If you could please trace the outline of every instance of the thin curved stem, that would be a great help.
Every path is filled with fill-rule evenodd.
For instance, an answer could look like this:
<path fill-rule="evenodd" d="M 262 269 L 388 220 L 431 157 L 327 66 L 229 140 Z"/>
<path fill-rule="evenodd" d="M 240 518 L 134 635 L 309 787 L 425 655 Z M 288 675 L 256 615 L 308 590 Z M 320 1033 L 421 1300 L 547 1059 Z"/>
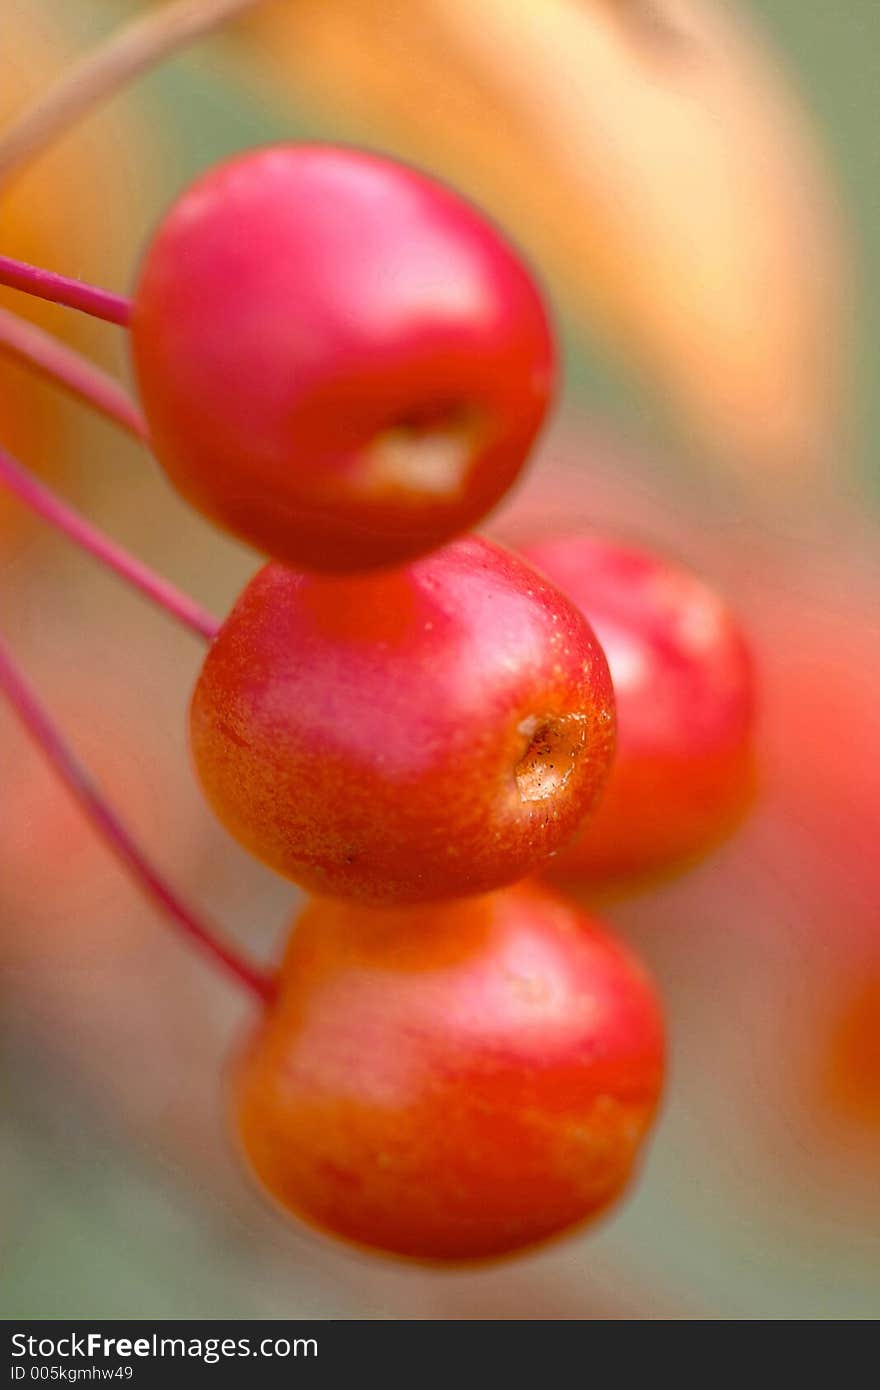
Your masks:
<path fill-rule="evenodd" d="M 95 106 L 180 49 L 257 3 L 257 0 L 171 0 L 165 5 L 122 26 L 74 65 L 8 128 L 0 140 L 0 181 L 6 181 Z"/>
<path fill-rule="evenodd" d="M 76 351 L 32 323 L 0 307 L 0 352 L 29 367 L 90 406 L 138 439 L 146 441 L 148 433 L 145 420 L 123 388 L 112 378 Z"/>
<path fill-rule="evenodd" d="M 64 502 L 16 461 L 6 450 L 0 448 L 0 486 L 4 486 L 35 512 L 164 610 L 203 639 L 213 641 L 221 625 L 213 616 L 114 542 Z"/>
<path fill-rule="evenodd" d="M 124 327 L 129 325 L 131 313 L 131 305 L 129 300 L 104 289 L 12 258 L 0 255 L 0 284 L 45 300 L 76 309 L 93 317 Z"/>
<path fill-rule="evenodd" d="M 22 676 L 6 643 L 0 637 L 0 686 L 22 723 L 114 854 L 121 860 L 146 896 L 151 899 L 185 936 L 264 1003 L 269 1003 L 275 995 L 274 979 L 230 946 L 187 905 L 166 882 L 149 860 L 77 759 L 37 696 Z"/>

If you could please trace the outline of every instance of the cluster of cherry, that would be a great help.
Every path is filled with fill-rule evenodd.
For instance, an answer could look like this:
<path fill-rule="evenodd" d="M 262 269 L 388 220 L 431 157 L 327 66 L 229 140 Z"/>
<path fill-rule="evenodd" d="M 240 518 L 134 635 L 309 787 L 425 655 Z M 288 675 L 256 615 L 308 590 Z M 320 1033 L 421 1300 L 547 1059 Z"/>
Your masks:
<path fill-rule="evenodd" d="M 541 539 L 517 555 L 467 533 L 505 493 L 526 460 L 552 397 L 555 351 L 541 296 L 515 253 L 476 211 L 435 181 L 380 157 L 332 147 L 284 146 L 248 153 L 211 170 L 177 200 L 149 244 L 130 309 L 132 356 L 152 448 L 174 485 L 204 514 L 269 557 L 212 640 L 191 703 L 191 743 L 200 780 L 219 819 L 256 856 L 315 895 L 297 922 L 271 999 L 236 1074 L 236 1123 L 252 1168 L 274 1198 L 311 1223 L 362 1245 L 429 1260 L 496 1256 L 541 1241 L 601 1212 L 623 1189 L 658 1104 L 663 1074 L 663 1023 L 655 992 L 638 962 L 591 917 L 542 881 L 561 877 L 593 890 L 632 884 L 690 861 L 722 837 L 740 816 L 751 791 L 751 676 L 745 644 L 724 605 L 694 577 L 650 553 L 583 534 Z"/>

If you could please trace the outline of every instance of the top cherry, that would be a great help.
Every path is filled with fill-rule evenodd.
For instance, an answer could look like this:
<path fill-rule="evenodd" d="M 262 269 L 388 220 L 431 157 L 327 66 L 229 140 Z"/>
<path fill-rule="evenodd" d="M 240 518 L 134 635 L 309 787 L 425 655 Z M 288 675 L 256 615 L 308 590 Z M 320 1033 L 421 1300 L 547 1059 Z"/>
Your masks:
<path fill-rule="evenodd" d="M 483 518 L 517 477 L 545 415 L 554 379 L 554 346 L 541 296 L 515 252 L 474 208 L 439 183 L 394 161 L 346 148 L 286 145 L 253 151 L 217 166 L 184 192 L 161 223 L 146 253 L 133 299 L 131 337 L 137 379 L 156 455 L 179 491 L 213 521 L 276 559 L 314 569 L 349 572 L 399 563 L 435 548 Z"/>

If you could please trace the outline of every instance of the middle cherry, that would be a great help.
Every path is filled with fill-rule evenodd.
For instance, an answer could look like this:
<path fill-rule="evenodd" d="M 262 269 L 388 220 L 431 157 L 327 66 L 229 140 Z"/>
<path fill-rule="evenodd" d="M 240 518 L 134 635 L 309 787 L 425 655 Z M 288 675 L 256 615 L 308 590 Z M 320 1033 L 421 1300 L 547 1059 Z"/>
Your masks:
<path fill-rule="evenodd" d="M 521 560 L 480 538 L 465 538 L 400 570 L 352 578 L 323 578 L 269 563 L 249 584 L 210 649 L 194 693 L 191 712 L 192 747 L 200 779 L 219 818 L 244 846 L 278 871 L 319 894 L 388 903 L 451 898 L 485 892 L 526 876 L 576 832 L 601 790 L 614 752 L 613 688 L 605 658 L 587 622 L 569 601 Z"/>

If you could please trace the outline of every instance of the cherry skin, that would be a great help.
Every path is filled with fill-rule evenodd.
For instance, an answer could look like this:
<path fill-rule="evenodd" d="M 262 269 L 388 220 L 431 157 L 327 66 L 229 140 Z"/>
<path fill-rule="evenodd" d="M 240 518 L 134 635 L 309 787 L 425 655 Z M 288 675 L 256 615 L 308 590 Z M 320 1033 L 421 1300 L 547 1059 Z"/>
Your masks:
<path fill-rule="evenodd" d="M 719 597 L 690 571 L 644 549 L 588 535 L 553 536 L 521 548 L 526 557 L 568 595 L 588 618 L 607 656 L 615 689 L 618 718 L 618 747 L 614 764 L 599 810 L 583 831 L 553 862 L 553 872 L 564 879 L 618 888 L 683 867 L 715 846 L 740 820 L 752 797 L 754 697 L 751 659 L 739 626 Z"/>
<path fill-rule="evenodd" d="M 307 906 L 295 928 L 281 972 L 278 1002 L 262 1022 L 235 1074 L 235 1120 L 244 1150 L 258 1180 L 285 1209 L 332 1234 L 379 1250 L 423 1259 L 468 1260 L 508 1254 L 563 1232 L 603 1211 L 623 1190 L 658 1104 L 664 1065 L 663 1023 L 656 995 L 642 968 L 626 950 L 578 908 L 544 889 L 523 884 L 496 894 L 449 904 L 383 909 L 320 899 Z"/>
<path fill-rule="evenodd" d="M 219 818 L 239 841 L 269 865 L 315 892 L 381 903 L 420 901 L 484 892 L 525 876 L 574 832 L 600 792 L 613 754 L 613 695 L 606 660 L 587 624 L 572 604 L 519 558 L 480 538 L 464 538 L 399 570 L 346 578 L 312 575 L 270 562 L 247 587 L 207 655 L 191 706 L 191 743 L 202 786 Z"/>
<path fill-rule="evenodd" d="M 263 149 L 228 160 L 199 179 L 173 205 L 148 248 L 134 296 L 131 338 L 137 381 L 157 457 L 182 494 L 210 518 L 272 557 L 308 568 L 344 572 L 389 565 L 431 550 L 483 518 L 517 477 L 545 414 L 553 381 L 553 344 L 541 299 L 526 269 L 491 224 L 457 195 L 421 173 L 379 156 L 344 148 L 290 145 Z"/>

